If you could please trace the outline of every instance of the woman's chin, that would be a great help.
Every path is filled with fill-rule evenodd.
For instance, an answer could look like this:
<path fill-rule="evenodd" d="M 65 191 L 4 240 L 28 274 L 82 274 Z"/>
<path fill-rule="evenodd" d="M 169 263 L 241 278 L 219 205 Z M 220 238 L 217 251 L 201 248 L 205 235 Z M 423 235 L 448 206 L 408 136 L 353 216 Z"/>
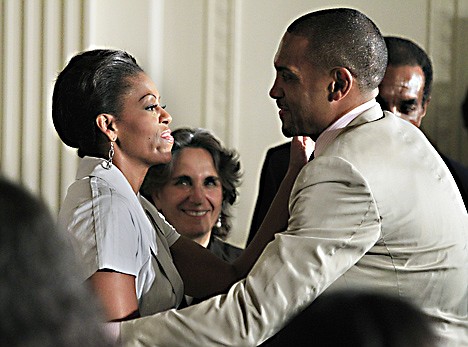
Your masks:
<path fill-rule="evenodd" d="M 165 164 L 170 162 L 172 158 L 172 154 L 170 150 L 169 151 L 161 153 L 160 151 L 155 159 L 155 162 L 152 164 L 154 165 L 161 164 Z"/>

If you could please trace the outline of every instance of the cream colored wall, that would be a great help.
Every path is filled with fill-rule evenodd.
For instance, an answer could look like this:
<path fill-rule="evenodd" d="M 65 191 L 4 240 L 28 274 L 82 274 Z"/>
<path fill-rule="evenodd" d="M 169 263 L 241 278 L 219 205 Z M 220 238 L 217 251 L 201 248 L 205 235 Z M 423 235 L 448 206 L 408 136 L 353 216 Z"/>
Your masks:
<path fill-rule="evenodd" d="M 3 174 L 23 183 L 48 201 L 53 210 L 57 210 L 67 185 L 73 180 L 77 156 L 59 143 L 50 123 L 50 92 L 55 75 L 74 52 L 89 47 L 116 47 L 130 51 L 155 81 L 173 117 L 173 128 L 185 125 L 211 128 L 226 144 L 239 149 L 244 170 L 244 177 L 240 198 L 235 210 L 234 233 L 229 241 L 238 245 L 244 244 L 257 193 L 260 168 L 267 148 L 283 141 L 276 107 L 267 94 L 274 77 L 272 61 L 280 39 L 287 25 L 301 14 L 324 7 L 353 7 L 361 10 L 374 20 L 385 35 L 400 35 L 414 40 L 427 50 L 433 58 L 435 70 L 435 87 L 429 113 L 425 121 L 425 130 L 446 153 L 468 164 L 468 142 L 466 130 L 461 127 L 459 105 L 466 89 L 467 74 L 465 59 L 468 49 L 464 34 L 468 26 L 468 0 L 358 0 L 350 1 L 314 0 L 158 0 L 30 0 L 23 2 L 12 0 L 1 0 L 0 87 L 2 102 L 0 117 L 0 169 Z"/>

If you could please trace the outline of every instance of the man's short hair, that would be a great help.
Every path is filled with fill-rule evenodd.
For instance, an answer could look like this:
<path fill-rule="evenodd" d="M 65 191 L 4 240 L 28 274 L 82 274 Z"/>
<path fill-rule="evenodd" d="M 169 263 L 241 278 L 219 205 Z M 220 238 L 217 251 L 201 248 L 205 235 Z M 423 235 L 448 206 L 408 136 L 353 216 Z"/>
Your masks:
<path fill-rule="evenodd" d="M 396 37 L 388 36 L 384 38 L 387 46 L 388 54 L 388 65 L 399 66 L 409 65 L 412 66 L 420 66 L 423 71 L 425 77 L 425 81 L 423 93 L 423 104 L 427 101 L 431 94 L 432 87 L 433 73 L 432 64 L 430 59 L 424 50 L 415 43 L 407 39 Z"/>
<path fill-rule="evenodd" d="M 378 87 L 384 76 L 387 64 L 387 49 L 382 34 L 376 25 L 366 16 L 357 10 L 346 8 L 336 8 L 309 13 L 295 20 L 287 29 L 288 33 L 307 37 L 310 43 L 309 60 L 316 66 L 324 68 L 343 67 L 347 68 L 356 79 L 359 87 L 363 91 L 370 91 Z"/>

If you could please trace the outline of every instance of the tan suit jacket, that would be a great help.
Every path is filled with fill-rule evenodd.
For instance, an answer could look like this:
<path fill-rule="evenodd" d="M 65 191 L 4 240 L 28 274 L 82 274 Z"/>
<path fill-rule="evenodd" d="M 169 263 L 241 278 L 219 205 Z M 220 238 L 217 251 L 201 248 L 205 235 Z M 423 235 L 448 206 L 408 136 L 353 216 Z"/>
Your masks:
<path fill-rule="evenodd" d="M 346 288 L 370 288 L 409 299 L 421 307 L 433 320 L 442 346 L 459 346 L 468 344 L 467 331 L 467 263 L 468 216 L 453 178 L 440 157 L 421 132 L 414 126 L 375 106 L 362 114 L 346 127 L 326 149 L 304 167 L 297 179 L 290 197 L 290 218 L 287 230 L 276 235 L 275 240 L 268 245 L 246 279 L 235 284 L 227 294 L 214 297 L 198 305 L 178 311 L 174 310 L 121 324 L 124 346 L 254 346 L 262 342 L 280 329 L 287 321 L 324 291 Z"/>

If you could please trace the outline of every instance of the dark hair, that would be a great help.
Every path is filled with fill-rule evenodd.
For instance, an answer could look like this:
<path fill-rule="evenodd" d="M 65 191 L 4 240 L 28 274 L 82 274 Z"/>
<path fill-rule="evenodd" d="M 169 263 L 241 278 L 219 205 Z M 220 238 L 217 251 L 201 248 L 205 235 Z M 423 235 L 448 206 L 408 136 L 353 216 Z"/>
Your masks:
<path fill-rule="evenodd" d="M 429 319 L 417 306 L 402 298 L 378 292 L 358 291 L 348 289 L 321 295 L 308 307 L 294 318 L 286 327 L 263 345 L 269 347 L 291 345 L 299 347 L 309 346 L 311 340 L 318 346 L 340 347 L 345 346 L 368 347 L 435 347 L 436 336 Z"/>
<path fill-rule="evenodd" d="M 425 51 L 412 41 L 399 37 L 392 37 L 388 36 L 384 38 L 387 46 L 388 54 L 388 65 L 399 66 L 405 65 L 416 66 L 420 66 L 425 76 L 425 81 L 422 100 L 423 104 L 427 101 L 431 94 L 433 75 L 432 63 Z"/>
<path fill-rule="evenodd" d="M 100 327 L 104 321 L 97 310 L 97 301 L 90 291 L 77 276 L 79 269 L 76 264 L 70 244 L 57 230 L 56 224 L 44 203 L 16 184 L 0 178 L 0 338 L 1 346 L 57 346 L 61 347 L 102 346 L 109 345 L 105 339 Z"/>
<path fill-rule="evenodd" d="M 221 213 L 221 217 L 222 227 L 213 226 L 212 234 L 224 239 L 227 237 L 231 228 L 229 208 L 234 204 L 238 195 L 238 188 L 240 184 L 241 176 L 240 162 L 238 153 L 234 150 L 224 148 L 220 141 L 208 130 L 200 128 L 181 128 L 172 132 L 174 139 L 174 144 L 172 148 L 172 161 L 166 164 L 159 164 L 151 167 L 148 172 L 141 187 L 141 193 L 151 201 L 151 192 L 158 191 L 170 181 L 174 164 L 183 148 L 202 148 L 208 151 L 211 155 L 222 185 L 223 199 Z"/>
<path fill-rule="evenodd" d="M 364 92 L 370 91 L 377 88 L 384 76 L 387 63 L 387 52 L 383 37 L 377 26 L 366 16 L 357 10 L 345 8 L 335 8 L 309 13 L 295 20 L 287 29 L 290 34 L 305 36 L 309 41 L 309 61 L 316 66 L 328 69 L 339 66 L 347 68 L 356 79 L 359 87 Z"/>
<path fill-rule="evenodd" d="M 74 56 L 59 75 L 54 86 L 52 108 L 52 117 L 55 128 L 62 141 L 67 145 L 74 148 L 78 148 L 78 154 L 81 158 L 85 155 L 96 155 L 99 151 L 99 134 L 95 120 L 100 113 L 107 113 L 118 117 L 122 107 L 121 97 L 130 86 L 129 78 L 143 72 L 141 68 L 133 57 L 126 52 L 118 50 L 98 49 L 79 53 Z"/>

